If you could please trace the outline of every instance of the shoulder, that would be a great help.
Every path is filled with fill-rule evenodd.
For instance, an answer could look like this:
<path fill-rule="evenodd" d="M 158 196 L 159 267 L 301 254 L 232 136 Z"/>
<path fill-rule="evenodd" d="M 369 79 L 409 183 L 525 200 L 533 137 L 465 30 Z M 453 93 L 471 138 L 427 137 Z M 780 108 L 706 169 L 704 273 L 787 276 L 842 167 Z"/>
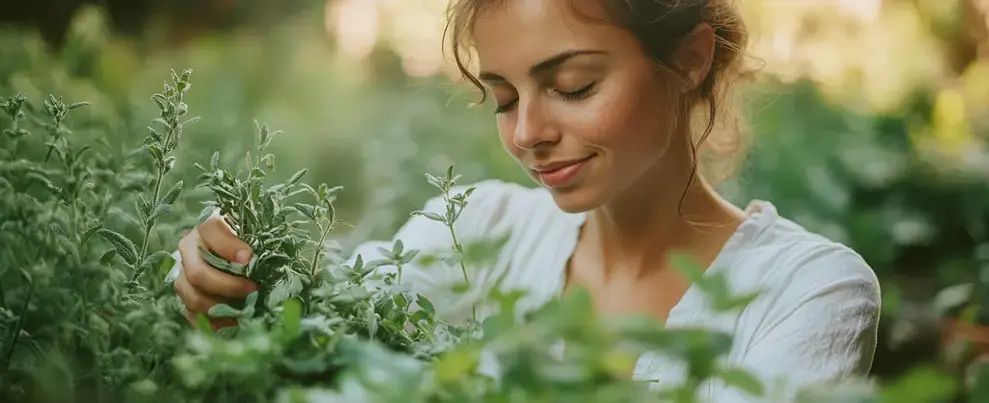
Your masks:
<path fill-rule="evenodd" d="M 734 277 L 734 282 L 745 285 L 747 289 L 758 291 L 761 295 L 756 302 L 757 310 L 763 312 L 768 322 L 790 320 L 795 312 L 806 312 L 805 318 L 827 323 L 826 317 L 815 316 L 819 313 L 828 317 L 840 317 L 855 315 L 877 322 L 881 303 L 880 284 L 873 270 L 862 256 L 848 246 L 807 230 L 800 225 L 778 215 L 772 205 L 764 204 L 763 217 L 757 217 L 749 232 L 741 235 L 749 238 L 742 241 L 729 277 Z"/>
<path fill-rule="evenodd" d="M 810 231 L 798 224 L 779 215 L 771 204 L 763 203 L 754 217 L 739 230 L 740 242 L 734 261 L 740 267 L 736 275 L 758 279 L 759 283 L 781 287 L 803 289 L 825 287 L 836 282 L 845 282 L 869 292 L 878 298 L 879 282 L 873 270 L 861 255 L 846 245 Z"/>

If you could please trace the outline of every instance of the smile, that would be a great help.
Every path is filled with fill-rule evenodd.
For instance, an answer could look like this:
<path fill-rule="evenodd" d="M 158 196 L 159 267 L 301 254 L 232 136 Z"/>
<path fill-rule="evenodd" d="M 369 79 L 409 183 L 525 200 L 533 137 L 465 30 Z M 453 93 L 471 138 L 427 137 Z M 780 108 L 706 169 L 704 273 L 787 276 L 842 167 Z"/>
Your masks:
<path fill-rule="evenodd" d="M 539 180 L 546 186 L 556 188 L 567 186 L 571 184 L 586 165 L 588 161 L 594 157 L 594 155 L 580 159 L 556 162 L 552 163 L 534 166 L 531 168 Z"/>

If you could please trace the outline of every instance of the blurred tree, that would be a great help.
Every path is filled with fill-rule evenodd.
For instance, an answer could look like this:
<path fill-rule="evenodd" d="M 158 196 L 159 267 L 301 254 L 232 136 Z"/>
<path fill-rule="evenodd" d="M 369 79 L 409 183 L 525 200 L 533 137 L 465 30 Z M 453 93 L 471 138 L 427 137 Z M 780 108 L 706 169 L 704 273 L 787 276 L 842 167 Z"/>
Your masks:
<path fill-rule="evenodd" d="M 126 36 L 141 36 L 151 21 L 162 23 L 166 32 L 167 45 L 175 45 L 206 31 L 222 31 L 244 26 L 265 27 L 278 22 L 281 18 L 304 9 L 321 9 L 323 2 L 318 0 L 289 0 L 273 1 L 251 0 L 174 0 L 165 2 L 150 0 L 40 0 L 28 2 L 10 2 L 4 6 L 5 12 L 0 15 L 0 24 L 13 24 L 32 27 L 38 30 L 48 46 L 59 49 L 64 43 L 72 17 L 83 5 L 97 5 L 103 7 L 109 16 L 114 33 Z"/>

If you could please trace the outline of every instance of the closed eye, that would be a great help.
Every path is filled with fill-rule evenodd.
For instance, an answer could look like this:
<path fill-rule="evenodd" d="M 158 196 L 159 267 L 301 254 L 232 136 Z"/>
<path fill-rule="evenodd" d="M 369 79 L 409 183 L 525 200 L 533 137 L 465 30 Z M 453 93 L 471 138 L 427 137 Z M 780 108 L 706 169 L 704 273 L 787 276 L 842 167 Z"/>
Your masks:
<path fill-rule="evenodd" d="M 508 111 L 518 102 L 518 98 L 516 98 L 512 100 L 503 104 L 499 104 L 496 108 L 495 110 L 495 114 L 499 114 L 504 113 Z"/>
<path fill-rule="evenodd" d="M 554 92 L 564 99 L 569 101 L 573 101 L 583 99 L 590 95 L 595 88 L 597 82 L 592 82 L 587 85 L 581 88 L 574 91 L 567 92 L 554 90 Z"/>

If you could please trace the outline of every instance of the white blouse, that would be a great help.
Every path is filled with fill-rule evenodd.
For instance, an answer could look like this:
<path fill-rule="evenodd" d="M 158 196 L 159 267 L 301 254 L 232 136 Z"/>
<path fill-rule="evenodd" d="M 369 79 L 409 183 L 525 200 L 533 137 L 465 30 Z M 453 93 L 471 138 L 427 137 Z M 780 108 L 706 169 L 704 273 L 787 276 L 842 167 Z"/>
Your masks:
<path fill-rule="evenodd" d="M 791 401 L 795 388 L 821 382 L 846 380 L 852 376 L 866 376 L 870 370 L 876 346 L 880 306 L 880 286 L 874 273 L 857 252 L 810 232 L 777 214 L 775 207 L 768 202 L 754 201 L 748 207 L 749 216 L 729 240 L 706 273 L 723 272 L 731 290 L 736 293 L 759 291 L 761 296 L 740 312 L 718 313 L 708 308 L 707 298 L 699 288 L 692 286 L 670 312 L 665 327 L 699 327 L 733 334 L 733 346 L 724 364 L 748 370 L 785 401 Z M 435 265 L 425 269 L 406 264 L 403 269 L 403 285 L 431 299 L 439 314 L 449 321 L 470 316 L 470 301 L 491 288 L 503 276 L 501 288 L 528 291 L 517 305 L 520 315 L 562 295 L 566 266 L 575 249 L 585 214 L 572 214 L 561 211 L 546 190 L 489 179 L 470 185 L 476 189 L 454 227 L 462 245 L 480 237 L 508 233 L 508 240 L 500 254 L 487 267 L 467 267 L 471 288 L 460 296 L 447 290 L 464 280 L 459 266 Z M 369 241 L 359 245 L 348 260 L 352 263 L 359 253 L 365 262 L 382 257 L 379 247 L 390 250 L 395 239 L 401 239 L 406 250 L 417 249 L 426 252 L 451 251 L 452 239 L 447 226 L 420 216 L 412 216 L 390 241 Z M 644 355 L 637 361 L 633 377 L 638 380 L 656 380 L 656 388 L 680 383 L 685 375 L 682 363 L 658 352 Z M 738 389 L 711 380 L 699 390 L 701 401 L 722 403 L 763 402 Z M 423 211 L 445 214 L 444 200 L 440 196 L 427 201 Z M 495 305 L 477 305 L 478 320 L 494 313 Z M 463 192 L 468 186 L 456 187 L 450 194 Z M 176 276 L 181 265 L 178 261 L 170 276 Z"/>
<path fill-rule="evenodd" d="M 785 401 L 792 399 L 795 388 L 815 383 L 846 380 L 852 376 L 866 376 L 870 370 L 876 346 L 880 306 L 880 287 L 875 273 L 857 253 L 847 247 L 810 232 L 777 214 L 775 207 L 768 202 L 754 201 L 748 207 L 749 216 L 729 240 L 706 273 L 723 272 L 733 293 L 759 291 L 761 295 L 744 310 L 720 314 L 708 308 L 708 300 L 701 290 L 692 286 L 670 312 L 665 327 L 700 327 L 732 334 L 734 342 L 726 364 L 748 370 Z M 473 295 L 455 297 L 448 291 L 453 283 L 463 283 L 461 268 L 438 265 L 423 270 L 410 265 L 403 268 L 403 284 L 430 298 L 439 313 L 451 319 L 468 317 L 471 308 L 463 299 L 476 298 L 504 275 L 502 289 L 525 289 L 529 294 L 517 303 L 523 313 L 562 295 L 567 263 L 574 252 L 585 215 L 562 212 L 546 190 L 489 179 L 469 186 L 476 187 L 454 228 L 461 244 L 483 236 L 509 234 L 501 254 L 488 267 L 467 267 Z M 453 242 L 449 230 L 443 224 L 415 215 L 400 228 L 394 239 L 401 239 L 406 249 L 429 251 L 449 251 Z M 679 384 L 685 374 L 680 362 L 657 353 L 641 356 L 633 373 L 636 380 L 657 380 L 656 387 Z M 712 381 L 700 388 L 701 401 L 724 403 L 766 401 L 752 398 L 740 390 Z M 350 261 L 359 253 L 366 262 L 381 257 L 379 247 L 390 249 L 394 240 L 365 242 L 356 248 Z M 443 214 L 446 208 L 442 197 L 430 199 L 422 210 Z M 478 320 L 494 313 L 495 306 L 477 306 Z M 466 190 L 465 186 L 454 189 L 451 195 Z M 782 375 L 787 384 L 776 383 Z"/>

